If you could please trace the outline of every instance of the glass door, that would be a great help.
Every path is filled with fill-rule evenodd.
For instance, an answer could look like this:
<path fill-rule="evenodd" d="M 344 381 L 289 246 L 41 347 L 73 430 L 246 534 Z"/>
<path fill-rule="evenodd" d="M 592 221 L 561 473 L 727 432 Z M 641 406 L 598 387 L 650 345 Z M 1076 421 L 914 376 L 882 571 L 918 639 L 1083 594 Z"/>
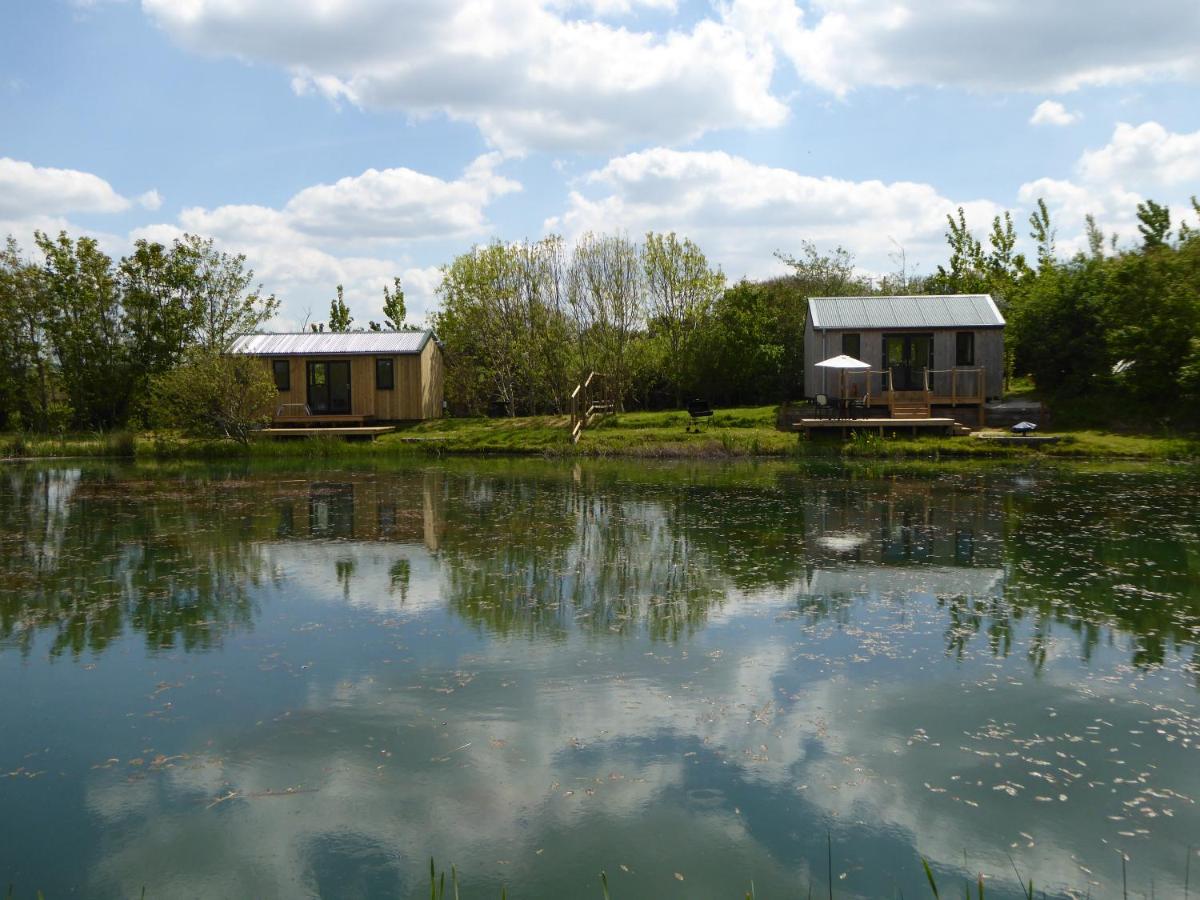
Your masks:
<path fill-rule="evenodd" d="M 886 334 L 883 338 L 883 367 L 891 370 L 894 388 L 900 391 L 924 390 L 924 371 L 933 366 L 933 336 L 929 334 Z"/>
<path fill-rule="evenodd" d="M 350 367 L 349 360 L 331 361 L 307 362 L 307 400 L 310 411 L 314 414 L 349 414 L 351 410 Z"/>

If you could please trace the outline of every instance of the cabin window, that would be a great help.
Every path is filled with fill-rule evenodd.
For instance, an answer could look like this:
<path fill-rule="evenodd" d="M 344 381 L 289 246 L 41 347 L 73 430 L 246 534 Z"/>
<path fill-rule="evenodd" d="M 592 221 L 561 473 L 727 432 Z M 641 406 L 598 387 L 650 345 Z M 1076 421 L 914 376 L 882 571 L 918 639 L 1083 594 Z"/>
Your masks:
<path fill-rule="evenodd" d="M 290 391 L 290 361 L 286 359 L 276 359 L 272 361 L 272 368 L 275 385 L 279 392 L 285 392 Z"/>
<path fill-rule="evenodd" d="M 376 386 L 378 390 L 392 390 L 394 387 L 394 359 L 390 358 L 376 358 Z"/>
<path fill-rule="evenodd" d="M 956 336 L 956 366 L 975 366 L 975 334 L 972 332 L 958 332 Z"/>
<path fill-rule="evenodd" d="M 842 333 L 842 353 L 855 359 L 860 359 L 861 343 L 861 335 L 858 333 Z"/>

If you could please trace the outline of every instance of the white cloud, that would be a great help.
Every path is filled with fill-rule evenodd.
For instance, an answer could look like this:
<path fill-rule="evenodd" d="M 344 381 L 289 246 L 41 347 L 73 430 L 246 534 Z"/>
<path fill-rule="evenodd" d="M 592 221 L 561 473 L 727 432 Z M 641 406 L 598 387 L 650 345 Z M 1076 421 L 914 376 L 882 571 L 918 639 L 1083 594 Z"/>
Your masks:
<path fill-rule="evenodd" d="M 267 291 L 275 293 L 283 303 L 277 328 L 297 328 L 307 319 L 324 321 L 336 284 L 342 284 L 357 326 L 381 318 L 381 288 L 398 275 L 404 283 L 411 321 L 420 321 L 431 308 L 440 276 L 438 268 L 413 264 L 407 253 L 413 243 L 485 236 L 489 227 L 483 210 L 495 198 L 520 189 L 520 184 L 497 173 L 499 154 L 487 154 L 470 163 L 458 179 L 447 180 L 405 168 L 377 170 L 300 190 L 281 208 L 250 204 L 232 204 L 213 208 L 193 207 L 183 210 L 176 223 L 152 225 L 137 230 L 133 236 L 166 242 L 187 232 L 213 238 L 223 249 L 243 253 Z"/>
<path fill-rule="evenodd" d="M 1029 120 L 1029 124 L 1038 125 L 1068 126 L 1081 120 L 1082 116 L 1079 112 L 1067 110 L 1062 103 L 1051 100 L 1045 100 L 1038 105 Z"/>
<path fill-rule="evenodd" d="M 1064 238 L 1059 243 L 1060 252 L 1071 253 L 1086 248 L 1081 231 L 1084 217 L 1091 213 L 1106 233 L 1117 233 L 1122 239 L 1136 240 L 1136 205 L 1148 197 L 1170 205 L 1177 223 L 1183 213 L 1190 211 L 1189 195 L 1200 178 L 1200 131 L 1185 133 L 1170 132 L 1156 121 L 1136 125 L 1118 123 L 1108 143 L 1100 148 L 1083 152 L 1074 168 L 1074 177 L 1069 179 L 1042 178 L 1020 185 L 1017 199 L 1031 207 L 1039 197 L 1044 199 Z"/>
<path fill-rule="evenodd" d="M 1120 0 L 1092 0 L 1083 16 L 1077 4 L 1021 0 L 977 0 L 949 5 L 939 0 L 821 0 L 801 10 L 793 0 L 729 0 L 723 11 L 727 19 L 761 41 L 778 47 L 807 81 L 838 93 L 863 85 L 883 86 L 944 85 L 984 89 L 1071 90 L 1084 86 L 1138 81 L 1158 77 L 1196 77 L 1200 70 L 1200 7 L 1191 0 L 1154 0 L 1133 4 Z"/>
<path fill-rule="evenodd" d="M 92 174 L 78 170 L 36 167 L 30 163 L 0 156 L 0 218 L 16 218 L 59 215 L 70 213 L 112 213 L 124 211 L 131 203 L 115 191 L 107 181 Z"/>
<path fill-rule="evenodd" d="M 498 153 L 482 156 L 469 166 L 460 180 L 447 181 L 406 168 L 370 169 L 358 176 L 344 178 L 331 185 L 319 185 L 302 190 L 287 203 L 286 213 L 293 227 L 308 234 L 359 238 L 416 239 L 441 236 L 460 236 L 478 234 L 486 229 L 483 207 L 498 196 L 521 190 L 517 182 L 495 174 L 494 169 L 501 159 Z"/>
<path fill-rule="evenodd" d="M 623 228 L 636 236 L 647 230 L 672 230 L 689 235 L 733 277 L 777 274 L 779 269 L 770 256 L 775 249 L 797 250 L 801 241 L 810 240 L 825 250 L 840 244 L 853 251 L 864 269 L 881 273 L 895 268 L 890 258 L 898 243 L 905 248 L 910 269 L 924 260 L 927 272 L 941 258 L 946 215 L 960 205 L 927 184 L 908 182 L 855 181 L 806 175 L 787 169 L 764 166 L 721 152 L 685 152 L 659 148 L 616 158 L 586 178 L 587 187 L 599 187 L 605 192 L 595 199 L 585 195 L 586 187 L 571 194 L 566 213 L 547 222 L 547 229 L 563 230 L 572 237 L 589 230 L 606 231 Z M 1000 208 L 984 199 L 962 203 L 970 220 L 986 223 Z"/>
<path fill-rule="evenodd" d="M 1172 133 L 1158 123 L 1152 121 L 1135 126 L 1121 122 L 1117 125 L 1108 144 L 1099 150 L 1084 152 L 1078 167 L 1081 176 L 1089 182 L 1115 182 L 1153 187 L 1172 188 L 1200 182 L 1200 130 L 1184 134 Z"/>
<path fill-rule="evenodd" d="M 476 124 L 494 146 L 513 153 L 532 147 L 611 149 L 633 142 L 675 142 L 729 126 L 773 126 L 784 120 L 788 110 L 770 91 L 775 58 L 771 49 L 724 22 L 706 17 L 690 28 L 657 33 L 559 14 L 564 4 L 526 0 L 479 2 L 360 0 L 282 4 L 269 0 L 143 0 L 142 9 L 181 44 L 199 51 L 273 63 L 291 72 L 294 88 L 366 107 L 400 109 L 416 115 L 439 113 Z M 580 11 L 607 14 L 630 11 L 637 5 L 670 12 L 673 3 L 618 0 L 589 0 Z"/>
<path fill-rule="evenodd" d="M 152 211 L 158 210 L 162 206 L 163 199 L 160 193 L 156 189 L 151 189 L 138 196 L 137 201 L 142 208 Z"/>

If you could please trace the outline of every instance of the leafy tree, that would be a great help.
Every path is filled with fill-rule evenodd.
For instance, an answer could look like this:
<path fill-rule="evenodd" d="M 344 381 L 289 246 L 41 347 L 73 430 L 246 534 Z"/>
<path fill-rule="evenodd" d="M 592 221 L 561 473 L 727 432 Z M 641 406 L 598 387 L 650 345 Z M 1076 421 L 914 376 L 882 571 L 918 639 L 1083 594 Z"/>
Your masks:
<path fill-rule="evenodd" d="M 180 255 L 191 268 L 191 299 L 196 323 L 192 337 L 193 343 L 209 350 L 226 351 L 237 337 L 257 330 L 276 313 L 279 303 L 273 295 L 262 296 L 261 285 L 252 289 L 254 272 L 246 267 L 244 254 L 231 255 L 216 250 L 213 241 L 193 235 L 185 235 L 175 243 L 174 252 Z"/>
<path fill-rule="evenodd" d="M 1176 406 L 1187 376 L 1186 368 L 1194 358 L 1193 342 L 1200 339 L 1200 239 L 1192 239 L 1175 248 L 1167 244 L 1148 243 L 1142 252 L 1129 252 L 1107 261 L 1103 298 L 1102 334 L 1111 356 L 1132 363 L 1124 377 L 1129 389 L 1142 401 L 1151 405 Z"/>
<path fill-rule="evenodd" d="M 981 243 L 974 236 L 966 223 L 964 209 L 960 206 L 957 211 L 957 219 L 947 214 L 947 226 L 946 239 L 951 251 L 948 268 L 939 265 L 936 275 L 931 278 L 930 289 L 937 293 L 978 293 L 987 291 L 987 276 L 985 268 L 985 259 Z"/>
<path fill-rule="evenodd" d="M 1107 376 L 1113 362 L 1102 336 L 1103 261 L 1080 260 L 1064 266 L 1049 265 L 1025 284 L 1010 317 L 1007 343 L 1014 345 L 1018 369 L 1031 374 L 1039 387 L 1052 394 L 1080 395 L 1097 386 L 1097 379 Z"/>
<path fill-rule="evenodd" d="M 617 403 L 622 405 L 633 388 L 633 347 L 645 324 L 642 273 L 637 246 L 625 236 L 587 233 L 576 246 L 569 274 L 568 303 L 583 369 L 601 372 L 607 377 Z"/>
<path fill-rule="evenodd" d="M 396 276 L 393 280 L 393 286 L 390 291 L 386 285 L 383 289 L 384 300 L 383 309 L 385 324 L 388 329 L 395 331 L 403 330 L 405 326 L 406 310 L 405 297 L 400 278 Z"/>
<path fill-rule="evenodd" d="M 1039 271 L 1052 267 L 1056 263 L 1055 250 L 1056 232 L 1052 225 L 1049 213 L 1044 198 L 1039 198 L 1037 202 L 1037 209 L 1030 215 L 1031 237 L 1035 242 L 1037 249 L 1037 258 Z"/>
<path fill-rule="evenodd" d="M 439 292 L 442 307 L 433 317 L 433 326 L 447 346 L 447 396 L 454 407 L 480 412 L 496 400 L 514 415 L 521 411 L 562 410 L 577 373 L 568 321 L 563 310 L 563 251 L 561 239 L 553 236 L 538 242 L 509 245 L 497 241 L 461 255 L 445 268 Z"/>
<path fill-rule="evenodd" d="M 336 297 L 331 301 L 328 325 L 330 332 L 343 333 L 349 331 L 353 320 L 348 307 L 344 300 L 343 286 L 339 283 L 336 287 Z"/>
<path fill-rule="evenodd" d="M 130 356 L 136 363 L 131 369 L 133 388 L 131 404 L 137 415 L 145 414 L 149 380 L 175 366 L 191 343 L 201 323 L 202 307 L 196 300 L 196 258 L 187 246 L 177 242 L 170 248 L 140 239 L 135 245 L 134 252 L 120 261 L 117 274 L 122 306 L 123 326 Z"/>
<path fill-rule="evenodd" d="M 123 315 L 118 287 L 111 259 L 101 251 L 94 239 L 85 237 L 73 240 L 63 231 L 55 240 L 38 231 L 34 237 L 45 258 L 43 274 L 47 301 L 45 332 L 58 366 L 61 381 L 77 424 L 87 427 L 107 428 L 124 422 L 132 392 L 131 361 L 123 329 Z"/>
<path fill-rule="evenodd" d="M 1085 229 L 1089 250 L 1089 254 L 1093 259 L 1098 259 L 1104 257 L 1104 234 L 1097 224 L 1094 216 L 1090 213 L 1085 216 Z"/>
<path fill-rule="evenodd" d="M 61 413 L 69 413 L 69 407 L 55 402 L 57 381 L 55 369 L 50 362 L 45 330 L 47 306 L 43 273 L 38 267 L 25 260 L 15 240 L 10 236 L 0 254 L 0 427 L 30 427 L 41 430 L 64 424 Z"/>
<path fill-rule="evenodd" d="M 252 357 L 226 354 L 200 347 L 190 352 L 180 364 L 155 378 L 152 384 L 154 410 L 159 420 L 194 434 L 231 438 L 245 444 L 255 430 L 270 421 L 272 404 L 277 395 L 273 379 L 261 361 Z"/>
<path fill-rule="evenodd" d="M 801 243 L 801 253 L 795 256 L 778 250 L 774 255 L 792 270 L 793 283 L 806 297 L 819 296 L 844 296 L 871 293 L 871 285 L 868 279 L 857 274 L 852 253 L 839 246 L 831 254 L 822 254 L 813 242 L 805 241 Z"/>
<path fill-rule="evenodd" d="M 679 240 L 674 233 L 663 235 L 650 232 L 646 236 L 641 255 L 652 330 L 665 342 L 665 371 L 674 393 L 676 405 L 681 405 L 684 388 L 694 377 L 695 338 L 711 313 L 715 302 L 723 290 L 725 279 L 722 273 L 709 267 L 707 259 L 698 246 L 688 239 Z"/>
<path fill-rule="evenodd" d="M 1161 205 L 1152 200 L 1137 204 L 1137 217 L 1139 221 L 1138 229 L 1143 238 L 1143 246 L 1145 250 L 1155 249 L 1167 246 L 1170 237 L 1171 227 L 1171 220 L 1169 208 Z"/>

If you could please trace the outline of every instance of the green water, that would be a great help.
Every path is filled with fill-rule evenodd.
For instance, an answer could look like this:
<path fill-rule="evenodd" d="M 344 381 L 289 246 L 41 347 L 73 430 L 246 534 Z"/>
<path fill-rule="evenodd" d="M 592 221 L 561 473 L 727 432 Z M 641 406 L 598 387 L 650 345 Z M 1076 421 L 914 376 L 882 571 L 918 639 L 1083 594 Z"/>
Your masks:
<path fill-rule="evenodd" d="M 928 897 L 920 857 L 928 858 L 947 897 L 983 871 L 991 897 L 1020 896 L 1012 866 L 1049 896 L 1121 896 L 1123 852 L 1131 896 L 1200 894 L 1200 857 L 1185 861 L 1200 839 L 1200 476 L 1195 469 L 1110 471 L 957 469 L 944 475 L 870 477 L 865 471 L 803 471 L 786 464 L 735 466 L 478 462 L 388 468 L 12 466 L 0 470 L 0 888 L 13 882 L 16 897 L 155 898 L 422 897 L 428 890 L 429 856 L 460 869 L 464 898 L 600 897 L 599 870 L 607 870 L 612 897 L 742 897 L 752 881 L 762 897 L 827 896 L 830 865 L 835 897 Z"/>

